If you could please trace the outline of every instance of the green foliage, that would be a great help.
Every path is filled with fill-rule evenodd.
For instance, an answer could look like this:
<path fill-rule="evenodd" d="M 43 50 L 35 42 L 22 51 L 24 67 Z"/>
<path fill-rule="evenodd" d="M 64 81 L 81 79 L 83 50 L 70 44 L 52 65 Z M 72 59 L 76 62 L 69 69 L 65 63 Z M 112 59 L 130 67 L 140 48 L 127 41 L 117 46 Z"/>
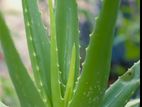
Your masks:
<path fill-rule="evenodd" d="M 22 62 L 11 38 L 10 33 L 3 18 L 0 13 L 0 39 L 7 64 L 9 71 L 10 76 L 12 80 L 18 96 L 20 101 L 21 107 L 121 107 L 125 106 L 127 102 L 134 93 L 139 86 L 140 80 L 139 82 L 140 69 L 139 62 L 133 66 L 130 70 L 122 76 L 110 87 L 106 91 L 109 76 L 111 59 L 111 55 L 113 40 L 114 30 L 118 12 L 119 8 L 120 0 L 104 0 L 102 9 L 98 18 L 96 21 L 96 25 L 94 30 L 90 37 L 90 44 L 86 50 L 87 52 L 86 59 L 83 65 L 82 74 L 79 73 L 80 60 L 79 45 L 79 33 L 78 22 L 77 5 L 76 0 L 57 0 L 53 6 L 53 0 L 48 0 L 48 4 L 50 15 L 50 38 L 42 23 L 39 11 L 36 0 L 22 0 L 23 11 L 25 24 L 26 34 L 29 51 L 34 77 L 34 82 L 30 77 L 27 72 L 28 72 Z M 116 99 L 112 98 L 117 95 Z"/>
<path fill-rule="evenodd" d="M 26 69 L 24 65 L 23 65 L 17 52 L 15 48 L 6 25 L 5 24 L 3 19 L 0 13 L 0 36 L 1 34 L 0 38 L 6 61 L 9 69 L 9 73 L 14 85 L 19 98 L 21 103 L 21 106 L 23 107 L 40 106 L 38 107 L 42 106 L 44 107 L 44 104 L 33 82 L 28 74 Z M 35 103 L 36 101 L 36 105 Z"/>
<path fill-rule="evenodd" d="M 68 74 L 70 66 L 70 59 L 72 51 L 73 44 L 75 44 L 76 50 L 76 57 L 75 72 L 75 80 L 76 80 L 79 73 L 79 62 L 80 64 L 79 57 L 79 28 L 78 24 L 77 7 L 76 0 L 57 0 L 56 3 L 56 10 L 55 14 L 56 26 L 56 31 L 57 43 L 58 51 L 59 63 L 60 67 L 59 68 L 61 72 L 61 80 L 64 86 L 65 85 L 66 85 L 68 78 Z M 65 89 L 66 88 L 62 87 L 62 96 L 64 96 L 64 93 Z M 68 41 L 70 42 L 67 42 Z"/>
<path fill-rule="evenodd" d="M 49 41 L 47 37 L 47 32 L 46 32 L 44 27 L 42 23 L 40 18 L 40 14 L 38 10 L 36 1 L 34 0 L 22 0 L 23 8 L 23 12 L 25 21 L 25 25 L 27 40 L 28 45 L 29 49 L 30 52 L 29 52 L 31 60 L 33 72 L 35 80 L 36 85 L 40 93 L 43 98 L 44 99 L 50 100 L 47 96 L 51 96 L 50 83 L 50 60 L 47 58 L 50 58 L 50 55 L 49 50 L 50 46 Z M 43 56 L 47 56 L 48 57 L 43 57 Z"/>
<path fill-rule="evenodd" d="M 96 25 L 96 27 L 93 33 L 91 34 L 89 47 L 87 49 L 87 53 L 85 62 L 83 66 L 83 72 L 79 82 L 78 85 L 77 89 L 72 102 L 71 105 L 73 107 L 89 106 L 90 107 L 94 106 L 96 107 L 100 106 L 107 83 L 108 78 L 110 69 L 111 53 L 112 44 L 114 28 L 115 23 L 120 0 L 116 0 L 115 2 L 111 0 L 109 1 L 105 0 L 103 4 L 103 7 L 99 17 L 97 20 Z M 80 98 L 83 101 L 81 102 L 80 103 Z M 109 10 L 109 14 L 108 16 L 108 12 Z"/>
<path fill-rule="evenodd" d="M 110 86 L 106 91 L 103 103 L 103 106 L 112 107 L 124 107 L 125 105 L 131 97 L 137 90 L 139 88 L 140 82 L 140 64 L 139 62 L 135 64 L 134 65 L 134 66 L 128 70 L 125 74 L 120 77 L 119 78 L 115 83 L 112 83 L 114 84 Z"/>

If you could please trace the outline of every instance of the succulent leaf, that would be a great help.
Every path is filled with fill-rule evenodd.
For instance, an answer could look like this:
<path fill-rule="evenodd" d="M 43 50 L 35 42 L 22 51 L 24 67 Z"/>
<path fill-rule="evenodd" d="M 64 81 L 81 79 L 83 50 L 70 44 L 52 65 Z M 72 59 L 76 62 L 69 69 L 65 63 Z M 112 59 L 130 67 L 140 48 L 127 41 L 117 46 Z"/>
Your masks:
<path fill-rule="evenodd" d="M 70 67 L 69 75 L 67 83 L 66 90 L 64 98 L 65 102 L 65 106 L 68 106 L 68 104 L 72 97 L 73 93 L 74 83 L 75 69 L 75 65 L 74 65 L 76 61 L 76 51 L 75 44 L 74 44 L 72 49 L 72 53 Z"/>
<path fill-rule="evenodd" d="M 5 57 L 6 62 L 8 66 L 9 72 L 11 78 L 15 88 L 21 104 L 21 107 L 45 107 L 45 105 L 42 99 L 33 82 L 28 74 L 26 69 L 22 62 L 16 49 L 11 38 L 10 33 L 4 20 L 1 14 L 0 15 L 0 39 L 3 50 Z"/>
<path fill-rule="evenodd" d="M 102 105 L 102 107 L 124 107 L 129 100 L 135 92 L 136 92 L 140 85 L 140 62 L 138 61 L 139 62 L 135 63 L 133 67 L 132 67 L 123 75 L 114 83 L 109 87 L 106 91 Z"/>
<path fill-rule="evenodd" d="M 45 29 L 43 24 L 42 23 L 39 11 L 37 4 L 37 0 L 22 0 L 23 11 L 25 24 L 26 33 L 27 41 L 29 49 L 30 58 L 31 58 L 32 67 L 35 79 L 36 84 L 41 93 L 41 97 L 42 95 L 43 99 L 47 99 L 47 101 L 51 106 L 50 102 L 51 98 L 51 90 L 50 71 L 50 45 L 47 33 Z"/>
<path fill-rule="evenodd" d="M 106 87 L 108 79 L 110 68 L 111 56 L 113 37 L 114 29 L 117 17 L 118 10 L 120 2 L 120 0 L 104 0 L 103 3 L 103 7 L 99 16 L 96 22 L 96 27 L 93 33 L 91 34 L 89 47 L 87 49 L 87 53 L 85 62 L 83 66 L 83 71 L 80 79 L 78 85 L 76 92 L 70 105 L 70 107 L 83 107 L 81 106 L 88 107 L 86 106 L 93 107 L 99 107 L 101 103 Z"/>
<path fill-rule="evenodd" d="M 75 72 L 75 80 L 76 80 L 79 73 L 79 67 L 80 63 L 79 58 L 79 27 L 78 20 L 77 9 L 77 5 L 76 0 L 56 0 L 56 5 L 55 9 L 56 13 L 56 28 L 57 36 L 56 34 L 57 39 L 58 53 L 59 58 L 59 62 L 61 74 L 61 79 L 63 83 L 64 84 L 66 85 L 68 78 L 70 66 L 71 59 L 70 58 L 72 54 L 72 48 L 74 43 L 75 43 L 76 49 L 76 55 Z M 62 96 L 64 96 L 65 88 L 62 88 Z"/>
<path fill-rule="evenodd" d="M 58 56 L 58 51 L 56 39 L 56 27 L 55 18 L 55 14 L 53 10 L 53 5 L 52 0 L 48 0 L 48 3 L 50 15 L 50 28 L 51 44 L 51 67 L 50 67 L 52 72 L 51 73 L 51 89 L 52 95 L 53 107 L 63 107 L 63 101 L 61 93 L 61 83 L 59 79 L 60 79 L 59 71 Z"/>

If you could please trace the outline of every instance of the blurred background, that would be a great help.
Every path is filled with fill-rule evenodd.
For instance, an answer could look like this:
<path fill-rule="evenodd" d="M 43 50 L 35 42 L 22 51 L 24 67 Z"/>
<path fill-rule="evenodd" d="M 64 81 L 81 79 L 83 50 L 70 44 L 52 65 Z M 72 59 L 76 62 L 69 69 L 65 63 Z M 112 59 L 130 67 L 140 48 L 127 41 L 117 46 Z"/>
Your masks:
<path fill-rule="evenodd" d="M 140 0 L 121 0 L 121 4 L 120 8 L 117 22 L 115 30 L 115 36 L 113 45 L 112 54 L 111 71 L 109 80 L 108 85 L 112 83 L 121 75 L 126 72 L 128 68 L 130 68 L 133 64 L 135 62 L 140 59 Z M 31 70 L 31 64 L 29 58 L 28 52 L 25 35 L 23 16 L 22 13 L 21 0 L 0 0 L 0 11 L 2 11 L 4 15 L 10 30 L 11 30 L 12 36 L 16 46 L 19 52 L 24 63 L 29 71 Z M 102 5 L 102 0 L 77 0 L 78 4 L 78 11 L 79 15 L 78 16 L 79 20 L 80 32 L 80 42 L 81 46 L 80 51 L 81 59 L 81 63 L 84 61 L 86 52 L 85 53 L 85 49 L 88 45 L 89 41 L 89 34 L 93 31 L 91 30 L 95 27 L 95 23 L 94 21 L 97 17 Z M 13 87 L 8 74 L 5 62 L 4 61 L 4 55 L 3 57 L 1 46 L 0 47 L 0 100 L 11 107 L 19 107 L 19 104 Z M 49 17 L 47 5 L 47 0 L 38 0 L 39 2 L 39 6 L 44 24 L 48 29 L 49 23 Z M 133 98 L 139 97 L 139 91 L 138 91 Z M 109 16 L 109 11 L 108 14 Z"/>

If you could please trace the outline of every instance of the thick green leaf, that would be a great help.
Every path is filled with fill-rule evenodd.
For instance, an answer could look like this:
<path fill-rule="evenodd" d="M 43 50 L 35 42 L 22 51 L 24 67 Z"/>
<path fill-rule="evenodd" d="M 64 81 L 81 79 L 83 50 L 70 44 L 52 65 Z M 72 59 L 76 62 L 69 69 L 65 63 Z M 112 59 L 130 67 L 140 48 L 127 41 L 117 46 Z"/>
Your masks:
<path fill-rule="evenodd" d="M 136 62 L 138 63 L 134 64 L 134 66 L 127 71 L 129 72 L 127 72 L 119 78 L 116 82 L 112 84 L 113 85 L 109 87 L 111 88 L 108 88 L 105 94 L 104 100 L 102 104 L 102 107 L 124 107 L 131 97 L 136 91 L 139 88 L 140 84 L 140 62 Z"/>
<path fill-rule="evenodd" d="M 126 105 L 125 107 L 140 107 L 140 99 L 136 99 L 129 101 Z"/>
<path fill-rule="evenodd" d="M 79 71 L 79 63 L 80 65 L 79 58 L 79 33 L 78 22 L 77 9 L 77 5 L 76 0 L 56 0 L 56 9 L 55 7 L 56 15 L 56 26 L 57 38 L 59 62 L 61 74 L 61 81 L 62 81 L 64 85 L 66 85 L 68 78 L 69 71 L 70 67 L 70 63 L 72 51 L 73 44 L 75 43 L 76 49 L 76 57 L 75 70 L 76 68 L 75 75 L 75 79 L 76 81 Z M 64 96 L 65 88 L 63 89 L 62 87 L 62 96 Z"/>
<path fill-rule="evenodd" d="M 0 103 L 0 107 L 9 107 L 5 105 L 1 102 Z"/>
<path fill-rule="evenodd" d="M 60 85 L 61 83 L 59 79 L 60 79 L 59 76 L 59 71 L 58 56 L 58 51 L 56 39 L 56 31 L 55 18 L 55 14 L 53 10 L 53 7 L 52 0 L 48 0 L 48 3 L 50 15 L 50 28 L 51 44 L 51 67 L 50 67 L 52 72 L 51 73 L 51 87 L 52 97 L 53 107 L 63 107 L 63 100 L 61 94 L 61 90 Z"/>
<path fill-rule="evenodd" d="M 33 82 L 28 74 L 26 69 L 22 62 L 21 61 L 19 55 L 16 50 L 16 48 L 15 48 L 11 38 L 10 35 L 9 31 L 3 19 L 1 13 L 0 16 L 0 39 L 4 53 L 6 62 L 7 62 L 8 67 L 10 76 L 12 80 L 16 90 L 18 96 L 21 104 L 21 107 L 45 107 L 45 105 L 40 96 Z"/>
<path fill-rule="evenodd" d="M 65 106 L 68 106 L 68 104 L 71 99 L 73 94 L 74 82 L 75 70 L 75 66 L 74 65 L 76 61 L 75 57 L 76 59 L 76 49 L 74 44 L 72 51 L 71 61 L 70 66 L 69 77 L 67 83 L 65 94 L 64 98 L 65 102 Z"/>
<path fill-rule="evenodd" d="M 83 66 L 83 72 L 78 84 L 77 89 L 74 96 L 72 101 L 70 105 L 70 107 L 95 107 L 99 107 L 101 103 L 106 87 L 110 69 L 111 56 L 113 37 L 114 29 L 118 11 L 120 0 L 103 0 L 103 6 L 100 15 L 97 20 L 96 25 L 96 27 L 90 38 L 90 43 L 88 48 L 85 62 Z"/>
<path fill-rule="evenodd" d="M 38 87 L 42 97 L 44 98 L 42 99 L 47 99 L 48 104 L 51 105 L 50 103 L 51 95 L 50 70 L 50 46 L 49 39 L 48 39 L 46 31 L 43 24 L 42 23 L 40 15 L 37 4 L 37 0 L 22 0 L 23 7 L 23 11 L 25 22 L 26 33 L 29 50 L 33 70 L 36 83 L 37 87 Z"/>

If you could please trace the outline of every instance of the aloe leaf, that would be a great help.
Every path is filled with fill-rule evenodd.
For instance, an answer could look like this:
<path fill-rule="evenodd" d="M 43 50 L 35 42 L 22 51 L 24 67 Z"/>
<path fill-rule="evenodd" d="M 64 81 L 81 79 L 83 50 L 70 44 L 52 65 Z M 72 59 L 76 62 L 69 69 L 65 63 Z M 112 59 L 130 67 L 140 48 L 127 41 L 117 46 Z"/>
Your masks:
<path fill-rule="evenodd" d="M 74 82 L 75 70 L 75 66 L 74 66 L 76 59 L 75 60 L 76 56 L 76 50 L 75 45 L 73 45 L 72 52 L 71 60 L 70 67 L 69 76 L 67 84 L 64 98 L 65 102 L 65 106 L 67 107 L 69 102 L 71 99 L 73 94 Z"/>
<path fill-rule="evenodd" d="M 64 85 L 66 85 L 68 78 L 70 66 L 72 50 L 73 45 L 75 42 L 76 50 L 76 55 L 75 72 L 75 79 L 76 81 L 79 71 L 79 63 L 80 65 L 79 58 L 79 33 L 78 22 L 77 9 L 77 5 L 76 0 L 56 0 L 56 5 L 55 9 L 56 13 L 56 28 L 57 36 L 56 34 L 57 39 L 58 53 L 59 58 L 59 62 L 61 74 L 61 79 Z M 65 89 L 66 88 L 62 89 L 62 96 L 64 95 Z"/>
<path fill-rule="evenodd" d="M 8 66 L 10 76 L 14 85 L 18 96 L 21 104 L 21 107 L 45 107 L 45 105 L 40 96 L 33 82 L 28 74 L 26 69 L 21 60 L 20 59 L 19 54 L 18 54 L 10 36 L 9 30 L 8 29 L 1 14 L 0 15 L 0 39 L 3 50 L 5 57 L 6 62 Z"/>
<path fill-rule="evenodd" d="M 125 107 L 140 107 L 140 99 L 136 99 L 129 101 L 126 105 Z"/>
<path fill-rule="evenodd" d="M 41 20 L 41 19 L 37 4 L 37 0 L 22 0 L 23 7 L 23 11 L 25 24 L 27 40 L 28 43 L 29 51 L 30 56 L 32 65 L 34 75 L 36 84 L 39 90 L 40 91 L 43 98 L 43 99 L 47 99 L 48 104 L 50 104 L 51 95 L 50 70 L 50 45 L 48 36 L 43 24 Z"/>
<path fill-rule="evenodd" d="M 139 87 L 140 85 L 140 62 L 136 62 L 138 63 L 134 64 L 134 66 L 127 71 L 129 72 L 127 72 L 119 78 L 116 82 L 112 84 L 113 85 L 109 87 L 111 88 L 108 88 L 105 94 L 103 103 L 102 107 L 124 107 L 133 94 L 134 94 Z"/>
<path fill-rule="evenodd" d="M 70 105 L 70 107 L 88 107 L 86 106 L 93 107 L 99 107 L 101 103 L 107 84 L 107 81 L 109 76 L 111 57 L 112 45 L 113 39 L 114 29 L 116 21 L 120 0 L 103 0 L 103 6 L 100 14 L 96 22 L 96 27 L 93 33 L 91 34 L 89 48 L 88 46 L 85 62 L 83 66 L 83 72 L 80 79 L 74 96 Z"/>
<path fill-rule="evenodd" d="M 9 107 L 5 105 L 1 102 L 0 103 L 0 107 Z"/>
<path fill-rule="evenodd" d="M 58 50 L 56 40 L 56 31 L 55 18 L 55 14 L 53 10 L 53 5 L 52 0 L 48 0 L 48 3 L 50 15 L 50 28 L 51 44 L 51 67 L 50 67 L 52 72 L 51 73 L 51 89 L 52 95 L 53 107 L 63 107 L 63 100 L 61 95 L 61 91 L 60 84 L 61 83 L 59 79 L 59 71 L 58 56 Z"/>

